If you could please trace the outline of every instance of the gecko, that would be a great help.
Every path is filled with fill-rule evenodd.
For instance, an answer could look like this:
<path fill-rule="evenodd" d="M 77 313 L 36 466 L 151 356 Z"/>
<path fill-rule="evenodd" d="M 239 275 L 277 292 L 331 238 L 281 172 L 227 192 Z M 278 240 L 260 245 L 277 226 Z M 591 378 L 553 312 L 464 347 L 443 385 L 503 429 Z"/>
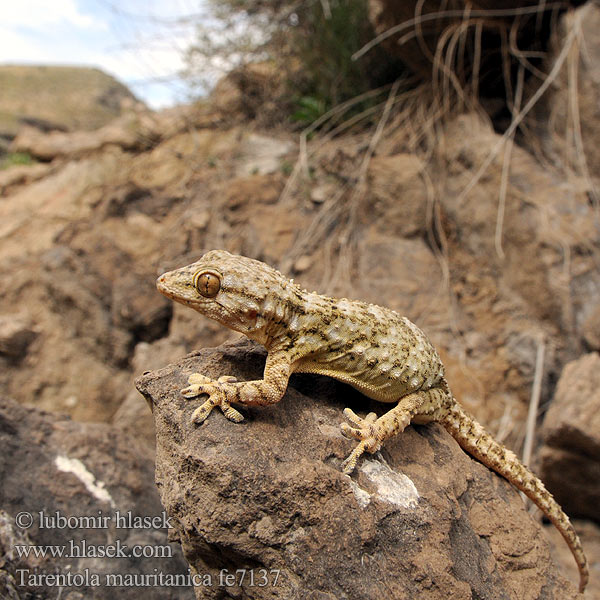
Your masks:
<path fill-rule="evenodd" d="M 342 464 L 344 474 L 351 474 L 363 452 L 374 453 L 380 450 L 385 440 L 401 432 L 410 424 L 440 423 L 466 452 L 503 477 L 532 500 L 558 529 L 572 552 L 580 573 L 579 591 L 583 591 L 589 579 L 587 561 L 579 538 L 567 516 L 542 483 L 512 452 L 494 439 L 455 399 L 446 380 L 444 367 L 436 350 L 425 334 L 407 318 L 390 309 L 359 301 L 332 298 L 307 291 L 264 262 L 220 250 L 212 250 L 190 265 L 165 273 L 157 279 L 157 289 L 168 298 L 185 305 L 263 345 L 268 350 L 263 379 L 251 381 L 238 381 L 233 376 L 221 376 L 216 381 L 200 373 L 191 374 L 181 394 L 190 400 L 206 394 L 209 398 L 193 411 L 191 419 L 194 424 L 201 424 L 217 405 L 229 420 L 240 423 L 244 417 L 232 404 L 262 406 L 277 403 L 285 393 L 290 375 L 295 372 L 326 375 L 351 385 L 369 398 L 396 405 L 381 416 L 371 413 L 362 418 L 348 408 L 342 412 L 349 422 L 340 424 L 343 435 L 359 442 Z"/>

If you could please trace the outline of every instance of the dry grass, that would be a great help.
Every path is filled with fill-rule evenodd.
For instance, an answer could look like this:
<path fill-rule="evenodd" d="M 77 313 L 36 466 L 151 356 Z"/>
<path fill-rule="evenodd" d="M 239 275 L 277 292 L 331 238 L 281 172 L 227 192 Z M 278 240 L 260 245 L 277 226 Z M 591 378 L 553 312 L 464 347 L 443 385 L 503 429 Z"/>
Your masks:
<path fill-rule="evenodd" d="M 427 167 L 421 174 L 427 191 L 427 239 L 438 260 L 441 270 L 440 293 L 448 295 L 455 310 L 459 303 L 453 294 L 448 242 L 441 221 L 440 199 L 444 193 L 446 176 L 436 158 L 445 144 L 445 125 L 453 116 L 466 111 L 474 111 L 489 121 L 480 99 L 483 63 L 489 49 L 481 45 L 485 28 L 497 27 L 500 34 L 503 78 L 510 120 L 502 134 L 479 165 L 474 165 L 472 175 L 454 202 L 458 202 L 473 190 L 492 166 L 501 165 L 500 183 L 497 191 L 494 245 L 499 263 L 505 259 L 503 240 L 508 195 L 519 197 L 520 193 L 509 185 L 515 143 L 526 145 L 540 162 L 568 180 L 579 179 L 589 191 L 596 213 L 600 219 L 600 197 L 588 167 L 579 111 L 579 66 L 583 49 L 582 22 L 586 12 L 573 10 L 564 15 L 564 34 L 555 48 L 552 64 L 540 62 L 540 52 L 523 50 L 517 45 L 519 17 L 535 14 L 541 24 L 541 10 L 556 11 L 565 4 L 546 2 L 538 6 L 515 10 L 444 11 L 416 16 L 378 36 L 355 54 L 356 59 L 388 37 L 404 32 L 401 42 L 419 38 L 433 65 L 432 82 L 416 85 L 414 80 L 401 79 L 392 86 L 372 91 L 336 107 L 300 134 L 300 155 L 283 193 L 282 201 L 289 202 L 292 197 L 309 189 L 311 184 L 310 167 L 318 168 L 318 158 L 326 149 L 328 142 L 343 134 L 364 138 L 361 163 L 356 175 L 321 206 L 310 227 L 300 233 L 284 262 L 289 267 L 298 256 L 321 249 L 326 257 L 321 288 L 328 292 L 337 287 L 347 287 L 358 259 L 357 247 L 361 231 L 357 216 L 364 201 L 369 163 L 379 147 L 418 155 Z M 549 156 L 537 139 L 534 109 L 539 107 L 566 69 L 568 93 L 567 123 L 560 138 L 556 136 L 552 147 L 565 149 L 561 161 Z M 498 426 L 500 439 L 524 440 L 529 453 L 534 441 L 533 426 L 537 417 L 542 371 L 538 362 L 528 425 L 515 423 L 508 403 Z M 450 22 L 440 36 L 434 54 L 427 49 L 421 28 L 423 23 L 446 17 Z M 571 247 L 568 242 L 549 238 L 549 243 L 559 245 L 563 251 L 565 280 L 564 315 L 573 314 L 569 289 Z M 346 111 L 366 97 L 378 100 L 370 109 L 345 120 Z M 461 346 L 458 319 L 454 316 L 449 324 Z M 466 376 L 470 379 L 464 349 L 460 363 Z M 509 28 L 502 19 L 509 16 L 516 17 Z M 597 256 L 597 248 L 587 249 Z M 366 130 L 365 123 L 373 123 Z M 548 236 L 553 235 L 548 225 Z"/>
<path fill-rule="evenodd" d="M 587 164 L 578 107 L 578 67 L 582 43 L 581 22 L 584 13 L 572 11 L 565 16 L 566 33 L 551 69 L 545 73 L 530 61 L 541 56 L 539 52 L 523 51 L 517 46 L 517 35 L 521 17 L 537 14 L 540 21 L 542 11 L 556 11 L 565 5 L 559 2 L 546 2 L 536 6 L 517 9 L 446 11 L 417 15 L 379 35 L 354 55 L 357 59 L 390 36 L 405 32 L 399 43 L 417 38 L 433 63 L 432 83 L 415 87 L 415 80 L 403 79 L 386 88 L 374 90 L 333 108 L 300 134 L 300 151 L 298 160 L 280 199 L 286 203 L 296 193 L 310 184 L 310 161 L 335 137 L 355 131 L 367 121 L 375 121 L 364 147 L 364 159 L 356 178 L 321 207 L 311 227 L 298 238 L 289 255 L 289 260 L 322 245 L 336 223 L 339 227 L 337 248 L 334 252 L 346 265 L 340 270 L 348 274 L 353 260 L 352 241 L 356 236 L 358 207 L 363 197 L 369 161 L 381 141 L 393 138 L 396 146 L 417 154 L 428 164 L 437 146 L 444 144 L 444 123 L 451 116 L 464 111 L 474 111 L 488 119 L 479 99 L 482 57 L 487 50 L 481 46 L 483 28 L 497 27 L 500 34 L 506 101 L 511 114 L 509 125 L 460 193 L 457 202 L 469 193 L 498 158 L 502 161 L 501 183 L 498 190 L 495 247 L 499 259 L 505 258 L 502 241 L 513 146 L 518 132 L 524 142 L 536 147 L 527 119 L 551 87 L 565 66 L 568 70 L 569 120 L 565 140 L 559 145 L 566 148 L 563 169 L 585 179 L 598 211 L 599 196 Z M 444 236 L 439 225 L 438 192 L 441 186 L 431 184 L 444 176 L 437 171 L 434 176 L 426 175 L 429 192 L 428 206 L 429 242 L 435 241 L 446 287 L 450 280 Z M 423 39 L 422 24 L 445 18 L 451 21 L 439 37 L 435 53 L 430 53 Z M 369 109 L 346 120 L 344 116 L 351 108 L 366 99 L 381 99 Z M 539 85 L 526 95 L 526 76 L 539 79 Z M 467 48 L 472 45 L 471 62 L 467 65 Z M 512 79 L 511 66 L 517 64 L 517 76 Z M 506 29 L 506 17 L 515 17 L 510 27 Z"/>

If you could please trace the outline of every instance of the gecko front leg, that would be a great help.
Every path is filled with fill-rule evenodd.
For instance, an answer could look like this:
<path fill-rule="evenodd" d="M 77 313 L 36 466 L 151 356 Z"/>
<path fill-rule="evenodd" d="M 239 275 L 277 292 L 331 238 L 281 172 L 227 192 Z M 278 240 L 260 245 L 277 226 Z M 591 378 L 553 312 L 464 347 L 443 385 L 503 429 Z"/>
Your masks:
<path fill-rule="evenodd" d="M 189 386 L 181 390 L 181 394 L 187 398 L 195 398 L 206 393 L 210 397 L 193 412 L 191 419 L 193 423 L 200 424 L 207 418 L 214 407 L 219 406 L 226 417 L 235 422 L 241 422 L 244 417 L 239 411 L 232 407 L 230 403 L 236 403 L 248 405 L 266 405 L 278 402 L 283 396 L 286 390 L 290 374 L 290 364 L 285 355 L 281 354 L 269 354 L 267 358 L 263 379 L 243 382 L 238 382 L 234 376 L 222 376 L 215 380 L 209 378 L 199 373 L 193 373 L 188 379 Z"/>

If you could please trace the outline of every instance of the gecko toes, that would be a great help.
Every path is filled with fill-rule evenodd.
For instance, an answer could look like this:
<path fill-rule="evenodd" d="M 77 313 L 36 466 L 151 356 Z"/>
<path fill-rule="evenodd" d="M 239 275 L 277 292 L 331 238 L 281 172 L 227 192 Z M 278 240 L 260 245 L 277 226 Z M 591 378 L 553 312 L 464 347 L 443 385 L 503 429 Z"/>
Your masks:
<path fill-rule="evenodd" d="M 181 395 L 187 398 L 194 398 L 202 394 L 201 387 L 199 384 L 194 384 L 180 390 Z"/>
<path fill-rule="evenodd" d="M 234 422 L 238 423 L 244 420 L 244 416 L 237 410 L 229 405 L 221 405 L 222 411 L 226 418 Z"/>
<path fill-rule="evenodd" d="M 212 380 L 208 377 L 199 373 L 192 373 L 188 378 L 188 383 L 193 384 L 203 384 L 212 382 L 215 380 Z"/>
<path fill-rule="evenodd" d="M 200 424 L 205 421 L 213 407 L 212 403 L 207 406 L 207 403 L 205 403 L 193 411 L 190 421 L 194 424 Z"/>
<path fill-rule="evenodd" d="M 355 439 L 360 440 L 362 439 L 362 435 L 360 430 L 352 427 L 346 423 L 341 423 L 340 427 L 343 435 L 349 439 Z"/>

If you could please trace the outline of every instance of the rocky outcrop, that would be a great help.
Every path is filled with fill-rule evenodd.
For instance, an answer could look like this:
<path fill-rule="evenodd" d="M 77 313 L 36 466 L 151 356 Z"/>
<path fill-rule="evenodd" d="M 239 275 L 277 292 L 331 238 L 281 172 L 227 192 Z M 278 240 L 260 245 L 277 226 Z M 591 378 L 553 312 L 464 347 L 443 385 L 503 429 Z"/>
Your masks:
<path fill-rule="evenodd" d="M 57 158 L 76 157 L 91 153 L 110 146 L 115 146 L 128 151 L 150 149 L 164 136 L 170 137 L 186 126 L 189 111 L 184 108 L 177 111 L 173 110 L 162 113 L 154 113 L 145 109 L 131 110 L 107 124 L 94 130 L 88 131 L 83 130 L 70 132 L 56 131 L 45 131 L 29 126 L 21 128 L 10 146 L 12 152 L 26 153 L 40 160 L 47 161 Z"/>
<path fill-rule="evenodd" d="M 559 381 L 553 401 L 545 418 L 542 431 L 544 443 L 540 453 L 540 468 L 542 477 L 551 491 L 569 514 L 589 518 L 598 522 L 599 518 L 598 507 L 600 503 L 600 354 L 590 353 L 566 365 Z"/>
<path fill-rule="evenodd" d="M 13 137 L 23 124 L 35 125 L 40 130 L 74 130 L 81 129 L 92 130 L 107 124 L 121 114 L 123 110 L 139 102 L 126 86 L 99 69 L 82 67 L 48 66 L 1 65 L 0 70 L 0 136 Z"/>
<path fill-rule="evenodd" d="M 150 599 L 185 599 L 193 597 L 190 586 L 175 583 L 177 576 L 184 582 L 188 572 L 177 546 L 167 541 L 168 523 L 153 485 L 153 461 L 140 452 L 132 440 L 107 425 L 76 423 L 65 417 L 21 406 L 13 401 L 0 398 L 0 582 L 0 597 L 5 598 L 54 598 L 61 593 L 72 600 L 83 598 L 108 599 L 113 598 L 138 599 L 142 588 L 144 597 Z"/>
<path fill-rule="evenodd" d="M 441 426 L 411 427 L 386 445 L 381 455 L 364 457 L 352 478 L 340 473 L 340 464 L 353 445 L 340 434 L 341 409 L 347 405 L 363 413 L 370 408 L 382 411 L 382 405 L 365 406 L 365 398 L 350 388 L 326 378 L 305 375 L 294 376 L 283 400 L 275 406 L 243 410 L 247 420 L 235 425 L 216 410 L 200 427 L 189 422 L 197 402 L 186 400 L 178 393 L 192 372 L 199 371 L 213 378 L 227 373 L 244 380 L 261 377 L 265 351 L 248 341 L 199 352 L 136 380 L 137 388 L 153 406 L 157 440 L 156 477 L 163 504 L 173 522 L 173 537 L 178 539 L 194 573 L 206 578 L 207 585 L 196 588 L 197 598 L 237 597 L 302 599 L 307 598 L 365 599 L 414 598 L 497 598 L 564 599 L 577 597 L 573 585 L 558 575 L 540 527 L 527 513 L 517 492 L 506 482 L 466 455 Z"/>

